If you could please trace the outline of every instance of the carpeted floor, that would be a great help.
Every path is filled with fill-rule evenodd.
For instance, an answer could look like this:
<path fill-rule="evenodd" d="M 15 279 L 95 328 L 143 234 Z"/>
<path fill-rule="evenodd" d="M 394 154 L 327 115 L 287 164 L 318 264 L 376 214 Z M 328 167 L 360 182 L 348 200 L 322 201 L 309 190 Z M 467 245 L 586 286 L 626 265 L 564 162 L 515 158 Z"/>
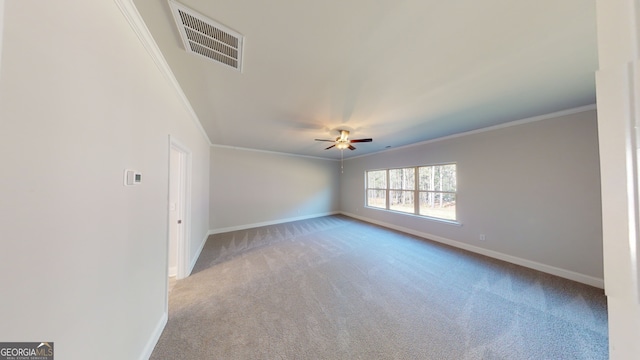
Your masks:
<path fill-rule="evenodd" d="M 176 283 L 170 295 L 169 321 L 150 359 L 537 359 L 608 359 L 606 298 L 601 290 L 507 263 L 477 255 L 341 216 L 325 217 L 210 236 L 191 276 Z"/>

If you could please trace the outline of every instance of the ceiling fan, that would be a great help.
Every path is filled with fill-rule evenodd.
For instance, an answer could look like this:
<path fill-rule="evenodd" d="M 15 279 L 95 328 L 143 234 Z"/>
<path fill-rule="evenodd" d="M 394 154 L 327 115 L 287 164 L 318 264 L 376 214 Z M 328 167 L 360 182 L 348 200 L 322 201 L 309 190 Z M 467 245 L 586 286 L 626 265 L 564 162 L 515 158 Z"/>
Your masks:
<path fill-rule="evenodd" d="M 339 130 L 341 135 L 334 140 L 320 139 L 315 139 L 315 141 L 321 141 L 336 142 L 330 146 L 325 149 L 326 150 L 330 149 L 334 147 L 341 150 L 348 149 L 353 150 L 357 149 L 351 145 L 352 143 L 367 142 L 372 142 L 372 138 L 362 139 L 357 139 L 349 140 L 348 138 L 349 134 L 349 130 Z"/>

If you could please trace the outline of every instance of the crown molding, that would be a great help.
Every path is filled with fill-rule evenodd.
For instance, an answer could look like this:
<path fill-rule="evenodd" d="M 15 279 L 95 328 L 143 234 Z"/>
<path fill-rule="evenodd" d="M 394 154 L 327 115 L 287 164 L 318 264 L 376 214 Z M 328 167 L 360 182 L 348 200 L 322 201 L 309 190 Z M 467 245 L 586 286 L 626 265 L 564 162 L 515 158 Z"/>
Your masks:
<path fill-rule="evenodd" d="M 196 126 L 210 146 L 212 144 L 198 117 L 164 57 L 132 0 L 113 0 L 116 4 L 128 22 L 162 74 L 168 82 L 171 87 L 175 90 L 181 102 Z"/>
<path fill-rule="evenodd" d="M 264 153 L 277 155 L 297 157 L 305 158 L 309 158 L 313 159 L 331 161 L 340 161 L 340 159 L 336 159 L 328 158 L 313 156 L 296 154 L 283 152 L 272 151 L 268 150 L 264 150 L 249 148 L 235 146 L 212 144 L 211 147 L 214 148 L 219 148 L 246 151 Z"/>
<path fill-rule="evenodd" d="M 596 110 L 596 103 L 584 106 L 564 110 L 542 115 L 516 120 L 505 123 L 469 131 L 437 138 L 392 148 L 352 157 L 344 160 L 349 160 L 374 155 L 383 152 L 398 150 L 427 144 L 436 142 L 475 134 L 521 125 L 538 121 L 546 120 L 594 110 Z"/>

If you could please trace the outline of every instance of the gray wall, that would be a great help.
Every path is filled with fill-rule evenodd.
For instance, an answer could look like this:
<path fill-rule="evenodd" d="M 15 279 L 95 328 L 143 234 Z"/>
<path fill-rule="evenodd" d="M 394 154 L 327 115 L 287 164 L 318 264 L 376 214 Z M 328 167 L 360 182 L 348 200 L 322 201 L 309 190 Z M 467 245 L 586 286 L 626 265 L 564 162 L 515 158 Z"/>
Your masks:
<path fill-rule="evenodd" d="M 603 269 L 600 183 L 596 111 L 591 110 L 574 114 L 476 133 L 383 152 L 345 161 L 345 172 L 341 186 L 341 211 L 369 220 L 394 226 L 449 243 L 602 287 Z M 458 180 L 458 218 L 462 226 L 447 224 L 418 217 L 364 208 L 364 171 L 371 169 L 457 162 Z M 478 240 L 481 233 L 486 235 L 486 241 Z"/>
<path fill-rule="evenodd" d="M 0 337 L 1 341 L 54 341 L 57 359 L 116 359 L 140 359 L 147 355 L 166 318 L 166 298 L 169 135 L 174 136 L 191 149 L 193 157 L 191 227 L 191 250 L 196 251 L 208 233 L 209 145 L 171 86 L 167 82 L 114 2 L 20 0 L 5 3 L 2 61 L 0 76 L 0 123 L 2 167 L 0 174 L 0 223 L 2 246 L 0 253 Z M 142 184 L 134 187 L 123 187 L 123 173 L 126 168 L 142 171 Z"/>
<path fill-rule="evenodd" d="M 336 161 L 217 146 L 211 146 L 210 185 L 210 224 L 212 232 L 217 232 L 328 214 L 339 210 L 339 162 Z"/>

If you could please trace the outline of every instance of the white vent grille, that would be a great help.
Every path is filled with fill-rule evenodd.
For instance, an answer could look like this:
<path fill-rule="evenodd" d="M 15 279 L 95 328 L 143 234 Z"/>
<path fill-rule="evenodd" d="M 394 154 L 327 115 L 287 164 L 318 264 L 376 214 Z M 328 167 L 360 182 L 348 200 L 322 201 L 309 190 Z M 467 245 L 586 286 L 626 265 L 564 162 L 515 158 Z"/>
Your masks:
<path fill-rule="evenodd" d="M 199 55 L 219 63 L 224 64 L 240 71 L 242 70 L 242 49 L 244 38 L 242 35 L 194 11 L 175 1 L 169 0 L 173 15 L 185 47 L 186 51 Z"/>

